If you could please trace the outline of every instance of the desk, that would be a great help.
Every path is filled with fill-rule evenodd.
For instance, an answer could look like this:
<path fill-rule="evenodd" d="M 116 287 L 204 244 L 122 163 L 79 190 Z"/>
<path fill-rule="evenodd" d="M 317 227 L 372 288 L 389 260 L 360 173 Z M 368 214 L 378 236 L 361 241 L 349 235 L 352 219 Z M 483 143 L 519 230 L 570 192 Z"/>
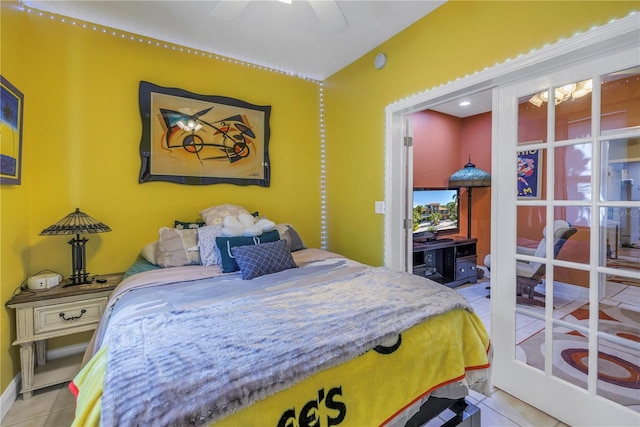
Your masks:
<path fill-rule="evenodd" d="M 449 287 L 455 287 L 467 283 L 477 283 L 477 254 L 476 249 L 477 239 L 460 236 L 452 236 L 427 242 L 413 241 L 413 274 L 423 276 Z"/>
<path fill-rule="evenodd" d="M 123 273 L 96 276 L 96 279 L 104 280 L 104 283 L 95 283 L 63 287 L 67 282 L 48 290 L 38 291 L 25 291 L 13 296 L 5 305 L 16 310 L 16 321 L 17 337 L 13 344 L 20 345 L 20 353 L 23 399 L 29 399 L 34 390 L 68 381 L 78 372 L 82 356 L 71 356 L 46 363 L 46 339 L 92 330 L 96 328 L 104 311 L 110 294 L 122 279 Z"/>

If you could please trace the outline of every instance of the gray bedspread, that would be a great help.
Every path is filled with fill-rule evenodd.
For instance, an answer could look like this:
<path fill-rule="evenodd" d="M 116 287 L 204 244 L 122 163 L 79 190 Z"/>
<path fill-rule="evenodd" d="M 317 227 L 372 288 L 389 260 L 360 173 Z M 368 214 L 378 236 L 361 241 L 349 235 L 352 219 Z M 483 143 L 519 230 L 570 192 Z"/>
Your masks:
<path fill-rule="evenodd" d="M 227 275 L 187 283 L 196 293 L 222 286 L 204 305 L 201 298 L 189 303 L 182 301 L 177 305 L 155 302 L 157 310 L 146 310 L 135 292 L 126 293 L 116 305 L 103 344 L 107 346 L 107 369 L 102 402 L 101 424 L 106 426 L 199 425 L 215 421 L 323 370 L 356 357 L 396 334 L 433 316 L 458 308 L 471 310 L 465 300 L 454 291 L 418 276 L 365 266 L 338 258 L 249 281 L 233 280 Z M 126 309 L 127 295 L 141 311 Z M 167 284 L 163 292 L 174 289 L 177 284 Z M 242 291 L 228 287 L 239 286 Z"/>

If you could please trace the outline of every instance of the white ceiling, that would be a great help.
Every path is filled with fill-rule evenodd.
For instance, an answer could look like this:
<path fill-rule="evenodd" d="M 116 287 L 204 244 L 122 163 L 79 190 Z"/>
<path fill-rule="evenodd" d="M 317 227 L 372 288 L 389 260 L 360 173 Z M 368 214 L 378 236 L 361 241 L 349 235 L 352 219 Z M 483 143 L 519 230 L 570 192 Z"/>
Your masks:
<path fill-rule="evenodd" d="M 25 0 L 24 4 L 34 8 L 165 41 L 319 80 L 325 79 L 431 12 L 445 2 L 428 0 L 412 1 L 362 1 L 324 0 L 320 1 L 294 0 L 289 4 L 274 0 L 228 1 L 130 1 Z"/>
<path fill-rule="evenodd" d="M 440 6 L 447 1 L 423 0 L 293 0 L 291 4 L 273 0 L 194 1 L 98 0 L 89 1 L 67 0 L 22 0 L 28 7 L 183 46 L 236 59 L 317 80 L 324 80 Z M 455 104 L 434 109 L 448 114 L 464 117 L 490 110 L 490 96 L 488 109 L 485 101 L 478 110 L 478 101 L 463 110 Z"/>

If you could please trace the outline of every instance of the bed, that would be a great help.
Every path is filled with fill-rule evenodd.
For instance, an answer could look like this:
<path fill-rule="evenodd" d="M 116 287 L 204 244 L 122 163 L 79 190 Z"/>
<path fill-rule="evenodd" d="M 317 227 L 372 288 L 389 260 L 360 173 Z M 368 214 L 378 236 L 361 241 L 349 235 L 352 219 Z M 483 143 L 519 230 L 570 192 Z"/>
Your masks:
<path fill-rule="evenodd" d="M 226 273 L 222 265 L 187 265 L 161 269 L 144 261 L 137 261 L 113 293 L 102 320 L 88 348 L 84 367 L 69 385 L 77 401 L 74 426 L 163 425 L 262 426 L 384 426 L 420 425 L 445 407 L 459 408 L 461 414 L 470 412 L 464 398 L 470 389 L 489 394 L 491 347 L 485 328 L 465 300 L 457 292 L 424 278 L 379 267 L 371 267 L 330 252 L 301 246 L 292 251 L 291 240 L 277 238 L 273 241 L 242 245 L 232 251 L 239 270 Z M 287 266 L 246 278 L 247 272 L 264 263 L 264 251 L 271 258 L 285 259 L 268 262 Z"/>

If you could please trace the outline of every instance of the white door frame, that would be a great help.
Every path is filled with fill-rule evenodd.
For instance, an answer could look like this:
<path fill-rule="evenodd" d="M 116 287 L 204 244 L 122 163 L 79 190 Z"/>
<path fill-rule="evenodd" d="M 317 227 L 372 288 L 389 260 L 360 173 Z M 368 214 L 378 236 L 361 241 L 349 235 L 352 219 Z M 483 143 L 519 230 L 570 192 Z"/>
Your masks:
<path fill-rule="evenodd" d="M 412 148 L 404 146 L 404 116 L 427 109 L 441 103 L 466 95 L 528 80 L 582 62 L 586 58 L 593 58 L 631 47 L 640 48 L 640 21 L 635 14 L 624 18 L 495 66 L 386 106 L 385 177 L 385 202 L 386 206 L 384 260 L 385 266 L 397 270 L 406 270 L 408 252 L 405 238 L 404 221 L 407 214 L 405 207 L 408 188 L 413 183 L 407 182 L 406 171 L 408 167 L 406 151 Z M 515 215 L 515 206 L 498 208 L 499 189 L 496 185 L 496 191 L 492 191 L 491 252 L 497 253 L 498 234 L 501 215 Z M 493 90 L 492 134 L 492 161 L 493 167 L 492 174 L 495 181 L 500 175 L 500 166 L 498 154 L 500 148 L 497 142 L 497 130 L 501 114 L 497 90 Z M 501 355 L 513 353 L 512 340 L 504 339 L 491 333 L 496 359 L 501 359 Z M 496 298 L 491 298 L 492 319 L 499 313 Z M 530 399 L 536 401 L 537 406 L 553 415 L 552 408 L 543 408 L 540 399 Z M 493 368 L 498 378 L 505 367 L 496 364 Z M 580 411 L 580 402 L 569 402 L 576 411 Z M 512 176 L 512 171 L 506 170 L 504 175 Z M 528 396 L 518 396 L 526 402 Z M 544 388 L 544 383 L 537 384 Z M 540 389 L 534 393 L 540 394 Z"/>

